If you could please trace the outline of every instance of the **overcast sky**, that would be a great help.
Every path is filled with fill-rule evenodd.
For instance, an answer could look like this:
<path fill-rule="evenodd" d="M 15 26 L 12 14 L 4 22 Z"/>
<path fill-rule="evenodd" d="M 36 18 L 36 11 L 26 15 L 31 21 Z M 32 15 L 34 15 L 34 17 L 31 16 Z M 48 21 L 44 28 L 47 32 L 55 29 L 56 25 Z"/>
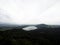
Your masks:
<path fill-rule="evenodd" d="M 60 24 L 60 1 L 58 0 L 0 0 L 0 22 L 6 22 L 10 23 L 23 24 L 39 24 L 43 23 L 48 24 Z"/>

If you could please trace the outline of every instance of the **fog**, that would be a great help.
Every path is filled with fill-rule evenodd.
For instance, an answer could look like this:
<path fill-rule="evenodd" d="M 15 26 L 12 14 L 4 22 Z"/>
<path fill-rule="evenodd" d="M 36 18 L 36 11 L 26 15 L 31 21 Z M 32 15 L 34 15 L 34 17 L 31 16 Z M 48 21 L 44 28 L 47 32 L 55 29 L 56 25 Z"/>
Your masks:
<path fill-rule="evenodd" d="M 39 24 L 43 23 L 46 24 L 60 24 L 60 1 L 58 0 L 0 0 L 0 22 L 10 23 L 19 24 Z"/>

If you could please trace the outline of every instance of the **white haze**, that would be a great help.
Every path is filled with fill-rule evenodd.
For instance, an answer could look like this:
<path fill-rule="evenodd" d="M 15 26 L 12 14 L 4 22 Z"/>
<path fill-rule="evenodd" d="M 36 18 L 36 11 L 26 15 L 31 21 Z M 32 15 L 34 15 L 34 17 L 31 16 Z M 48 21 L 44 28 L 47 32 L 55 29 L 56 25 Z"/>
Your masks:
<path fill-rule="evenodd" d="M 60 1 L 58 0 L 0 0 L 0 22 L 10 23 L 19 24 L 39 24 L 43 23 L 48 24 L 60 24 Z"/>
<path fill-rule="evenodd" d="M 28 31 L 37 29 L 37 27 L 33 26 L 30 26 L 22 28 L 24 30 Z"/>

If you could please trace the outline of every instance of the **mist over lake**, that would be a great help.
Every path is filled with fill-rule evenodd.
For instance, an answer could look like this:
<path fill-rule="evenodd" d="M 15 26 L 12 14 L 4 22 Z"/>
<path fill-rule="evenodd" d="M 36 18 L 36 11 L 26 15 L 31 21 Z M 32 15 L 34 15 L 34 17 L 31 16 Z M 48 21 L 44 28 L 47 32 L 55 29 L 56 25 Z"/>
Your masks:
<path fill-rule="evenodd" d="M 60 45 L 60 0 L 0 0 L 0 45 Z"/>

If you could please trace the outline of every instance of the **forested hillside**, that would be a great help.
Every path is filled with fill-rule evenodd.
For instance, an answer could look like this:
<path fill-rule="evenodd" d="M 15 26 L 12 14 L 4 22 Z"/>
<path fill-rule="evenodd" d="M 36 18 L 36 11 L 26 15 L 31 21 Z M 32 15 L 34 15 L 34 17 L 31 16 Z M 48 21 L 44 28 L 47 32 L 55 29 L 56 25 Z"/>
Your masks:
<path fill-rule="evenodd" d="M 0 45 L 60 45 L 60 28 L 43 28 L 45 29 L 41 28 L 43 29 L 38 29 L 29 31 L 21 30 L 23 29 L 18 29 L 14 28 L 14 29 L 4 31 L 0 31 Z"/>

